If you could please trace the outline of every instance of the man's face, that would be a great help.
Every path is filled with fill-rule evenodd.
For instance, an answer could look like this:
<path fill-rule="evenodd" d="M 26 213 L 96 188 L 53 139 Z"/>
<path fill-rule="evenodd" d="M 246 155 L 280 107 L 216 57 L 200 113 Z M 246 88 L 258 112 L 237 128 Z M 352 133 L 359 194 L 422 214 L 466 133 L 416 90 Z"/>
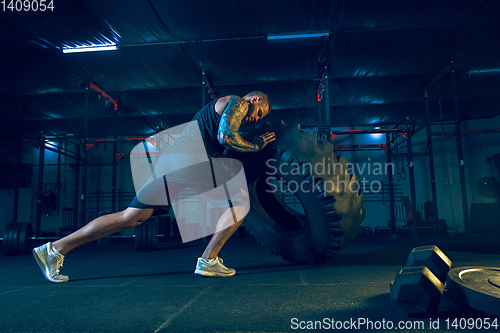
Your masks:
<path fill-rule="evenodd" d="M 253 99 L 250 103 L 249 108 L 247 114 L 243 120 L 242 123 L 255 122 L 265 117 L 269 112 L 269 105 L 266 103 L 261 104 L 256 101 L 254 103 Z"/>

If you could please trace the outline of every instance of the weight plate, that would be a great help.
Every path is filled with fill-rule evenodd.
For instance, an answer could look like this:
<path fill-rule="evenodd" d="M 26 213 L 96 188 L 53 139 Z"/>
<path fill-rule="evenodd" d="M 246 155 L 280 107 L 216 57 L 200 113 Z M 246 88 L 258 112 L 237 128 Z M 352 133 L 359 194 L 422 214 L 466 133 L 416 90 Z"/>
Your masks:
<path fill-rule="evenodd" d="M 5 227 L 4 232 L 3 240 L 6 240 L 8 236 L 9 228 L 11 224 L 12 223 L 8 223 Z"/>
<path fill-rule="evenodd" d="M 488 280 L 489 282 L 498 288 L 500 288 L 500 275 L 498 275 L 496 276 L 490 277 Z"/>
<path fill-rule="evenodd" d="M 135 227 L 135 247 L 136 251 L 142 251 L 142 224 Z"/>
<path fill-rule="evenodd" d="M 155 243 L 156 233 L 155 222 L 154 220 L 150 220 L 149 222 L 148 220 L 148 243 L 147 250 L 149 251 L 153 251 L 155 248 Z"/>
<path fill-rule="evenodd" d="M 147 251 L 147 246 L 148 228 L 148 223 L 147 221 L 143 221 L 145 222 L 141 223 L 142 231 L 142 251 Z"/>
<path fill-rule="evenodd" d="M 26 238 L 27 224 L 22 222 L 19 228 L 18 241 L 18 253 L 23 255 L 26 247 L 26 243 L 27 239 Z"/>
<path fill-rule="evenodd" d="M 157 239 L 156 235 L 158 234 L 158 225 L 157 220 L 153 220 L 152 225 L 152 234 L 151 238 L 152 244 L 151 250 L 155 250 L 156 248 Z"/>
<path fill-rule="evenodd" d="M 145 250 L 148 251 L 150 251 L 151 243 L 150 238 L 151 228 L 152 230 L 150 220 L 143 222 L 147 225 L 146 228 L 146 246 Z"/>
<path fill-rule="evenodd" d="M 151 238 L 153 228 L 152 223 L 152 221 L 148 221 L 148 225 L 147 227 L 148 231 L 147 232 L 147 251 L 151 251 L 152 249 L 152 236 Z"/>
<path fill-rule="evenodd" d="M 19 254 L 19 250 L 18 243 L 19 236 L 21 225 L 20 223 L 13 223 L 12 230 L 11 244 L 12 254 L 16 255 Z"/>
<path fill-rule="evenodd" d="M 8 255 L 12 254 L 11 251 L 11 243 L 10 238 L 12 234 L 12 229 L 13 223 L 10 223 L 6 225 L 4 232 L 3 245 L 3 249 L 5 254 Z"/>
<path fill-rule="evenodd" d="M 465 302 L 471 307 L 495 316 L 500 316 L 500 267 L 474 266 L 454 268 L 448 272 L 447 283 L 447 291 L 455 298 L 460 301 Z"/>
<path fill-rule="evenodd" d="M 5 254 L 7 254 L 7 241 L 9 232 L 10 224 L 9 222 L 5 227 L 4 232 L 2 244 L 3 248 Z"/>
<path fill-rule="evenodd" d="M 19 254 L 27 254 L 30 252 L 31 244 L 32 228 L 30 223 L 22 223 L 20 227 L 19 235 L 18 240 L 18 250 Z"/>

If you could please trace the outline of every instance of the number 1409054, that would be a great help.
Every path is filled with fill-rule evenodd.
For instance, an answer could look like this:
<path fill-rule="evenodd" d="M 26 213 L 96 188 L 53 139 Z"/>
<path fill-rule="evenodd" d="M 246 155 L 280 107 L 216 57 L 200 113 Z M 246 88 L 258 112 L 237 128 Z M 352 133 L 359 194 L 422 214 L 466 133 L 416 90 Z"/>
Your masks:
<path fill-rule="evenodd" d="M 1 0 L 1 5 L 2 11 L 7 12 L 5 11 L 18 12 L 25 12 L 32 11 L 34 12 L 39 11 L 43 12 L 49 10 L 53 12 L 54 8 L 53 0 Z"/>

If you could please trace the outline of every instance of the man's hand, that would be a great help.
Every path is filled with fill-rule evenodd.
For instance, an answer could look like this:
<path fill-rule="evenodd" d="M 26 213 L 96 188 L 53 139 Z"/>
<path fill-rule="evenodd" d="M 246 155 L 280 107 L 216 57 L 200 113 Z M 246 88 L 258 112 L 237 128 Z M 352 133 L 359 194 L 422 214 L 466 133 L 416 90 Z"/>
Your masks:
<path fill-rule="evenodd" d="M 262 135 L 254 137 L 252 143 L 258 146 L 259 147 L 259 151 L 263 149 L 267 144 L 275 140 L 275 133 L 273 132 L 269 132 Z"/>

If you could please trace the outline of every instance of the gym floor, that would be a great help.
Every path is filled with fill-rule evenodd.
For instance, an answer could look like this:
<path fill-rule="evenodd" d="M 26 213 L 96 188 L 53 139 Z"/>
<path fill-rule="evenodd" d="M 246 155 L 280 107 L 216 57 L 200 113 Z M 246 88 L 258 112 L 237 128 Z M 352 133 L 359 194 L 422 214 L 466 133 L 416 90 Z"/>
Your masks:
<path fill-rule="evenodd" d="M 231 238 L 220 253 L 226 265 L 237 270 L 236 276 L 228 278 L 202 278 L 193 274 L 197 258 L 202 252 L 206 243 L 199 241 L 183 244 L 179 241 L 163 242 L 155 252 L 135 252 L 131 240 L 104 244 L 90 243 L 67 254 L 62 273 L 71 277 L 68 283 L 52 284 L 44 279 L 32 256 L 0 256 L 0 303 L 2 307 L 0 321 L 0 332 L 299 332 L 314 332 L 320 329 L 307 329 L 307 321 L 357 321 L 363 318 L 369 322 L 352 330 L 367 330 L 370 321 L 375 328 L 391 321 L 395 326 L 401 322 L 424 322 L 425 328 L 404 330 L 408 332 L 457 332 L 461 330 L 446 327 L 446 318 L 483 318 L 492 316 L 467 309 L 457 309 L 443 301 L 438 312 L 439 321 L 429 328 L 430 318 L 408 318 L 389 298 L 389 284 L 404 265 L 409 253 L 414 246 L 437 244 L 453 262 L 453 267 L 471 265 L 500 266 L 500 247 L 497 234 L 474 236 L 433 236 L 390 239 L 385 236 L 365 236 L 356 238 L 348 247 L 325 265 L 317 267 L 306 267 L 288 263 L 262 247 L 251 237 Z M 376 332 L 390 331 L 379 328 Z"/>

